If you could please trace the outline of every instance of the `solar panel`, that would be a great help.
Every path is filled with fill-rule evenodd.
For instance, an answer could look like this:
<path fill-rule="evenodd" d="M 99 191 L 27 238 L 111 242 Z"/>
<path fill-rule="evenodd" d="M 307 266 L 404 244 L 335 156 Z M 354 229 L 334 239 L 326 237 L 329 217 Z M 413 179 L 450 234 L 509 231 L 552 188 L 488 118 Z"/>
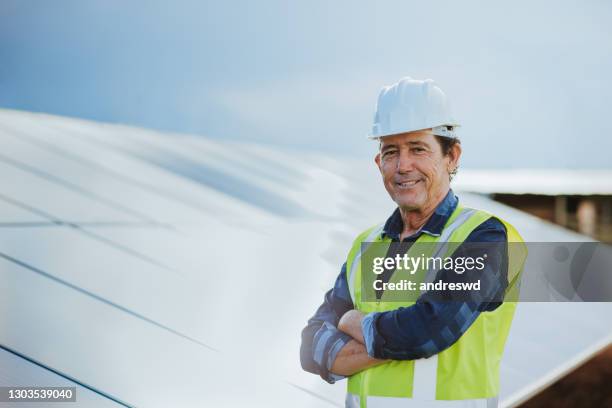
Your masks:
<path fill-rule="evenodd" d="M 0 365 L 0 385 L 16 382 L 10 367 L 20 366 L 21 379 L 37 378 L 52 385 L 66 377 L 79 382 L 77 405 L 122 403 L 139 406 L 343 406 L 344 383 L 332 386 L 301 370 L 298 357 L 300 331 L 334 281 L 355 234 L 387 217 L 393 208 L 370 161 L 363 162 L 248 143 L 213 141 L 195 136 L 175 135 L 38 114 L 0 110 L 0 139 L 4 148 L 0 160 L 0 304 L 0 356 L 13 362 Z M 502 399 L 510 406 L 609 342 L 611 303 L 561 304 L 519 304 L 502 365 Z M 530 241 L 580 241 L 586 238 L 477 195 L 457 193 L 464 202 L 505 217 Z"/>

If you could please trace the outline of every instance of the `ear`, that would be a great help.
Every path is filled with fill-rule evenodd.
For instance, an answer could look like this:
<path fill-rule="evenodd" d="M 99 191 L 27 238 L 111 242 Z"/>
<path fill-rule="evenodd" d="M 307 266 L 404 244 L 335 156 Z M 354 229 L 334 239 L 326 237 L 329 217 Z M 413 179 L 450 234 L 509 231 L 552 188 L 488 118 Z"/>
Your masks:
<path fill-rule="evenodd" d="M 377 153 L 374 159 L 375 162 L 378 168 L 382 175 L 381 160 L 381 156 L 380 152 L 378 153 Z"/>
<path fill-rule="evenodd" d="M 449 165 L 451 170 L 457 168 L 462 152 L 461 144 L 459 143 L 455 143 L 452 147 L 449 152 L 449 160 L 450 158 Z"/>

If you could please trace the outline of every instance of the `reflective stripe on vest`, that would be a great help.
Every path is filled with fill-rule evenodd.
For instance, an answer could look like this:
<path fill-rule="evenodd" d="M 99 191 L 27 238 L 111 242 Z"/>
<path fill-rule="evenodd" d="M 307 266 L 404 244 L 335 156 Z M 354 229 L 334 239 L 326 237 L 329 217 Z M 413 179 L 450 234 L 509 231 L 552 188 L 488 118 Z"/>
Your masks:
<path fill-rule="evenodd" d="M 497 395 L 499 391 L 499 365 L 516 305 L 505 301 L 499 308 L 492 312 L 481 313 L 459 340 L 447 349 L 427 359 L 396 361 L 369 368 L 349 377 L 346 406 L 363 408 L 394 407 L 478 407 L 489 408 L 497 406 Z M 385 302 L 384 297 L 378 302 L 361 302 L 361 264 L 362 249 L 366 251 L 372 242 L 392 242 L 388 237 L 381 238 L 382 224 L 364 232 L 355 240 L 347 261 L 347 279 L 352 300 L 355 308 L 365 313 L 408 307 L 415 302 Z M 439 257 L 449 256 L 475 228 L 492 216 L 486 212 L 457 206 L 439 237 L 422 234 L 416 242 L 434 244 L 432 256 Z M 510 224 L 500 220 L 506 227 L 509 242 L 522 242 L 522 238 Z M 513 279 L 521 271 L 522 263 L 518 267 L 509 259 L 508 279 Z M 427 271 L 426 280 L 433 281 L 438 271 Z M 449 246 L 448 241 L 455 244 Z"/>
<path fill-rule="evenodd" d="M 482 399 L 450 400 L 422 401 L 414 399 L 368 396 L 367 399 L 367 407 L 394 408 L 498 408 L 499 404 L 497 397 Z M 348 392 L 345 399 L 345 408 L 360 408 L 360 396 Z"/>
<path fill-rule="evenodd" d="M 354 300 L 355 296 L 354 290 L 355 284 L 354 286 L 355 271 L 356 267 L 361 260 L 362 250 L 367 248 L 375 239 L 379 238 L 379 236 L 382 232 L 384 226 L 381 224 L 372 229 L 363 242 L 363 247 L 360 242 L 359 251 L 352 262 L 347 280 L 350 294 L 354 304 L 355 304 Z"/>

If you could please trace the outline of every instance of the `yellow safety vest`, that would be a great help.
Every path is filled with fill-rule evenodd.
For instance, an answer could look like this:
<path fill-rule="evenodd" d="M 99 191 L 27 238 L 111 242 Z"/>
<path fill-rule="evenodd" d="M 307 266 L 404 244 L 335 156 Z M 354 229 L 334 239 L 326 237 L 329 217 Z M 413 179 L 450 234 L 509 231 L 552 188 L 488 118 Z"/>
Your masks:
<path fill-rule="evenodd" d="M 505 344 L 516 307 L 516 294 L 510 297 L 506 294 L 504 302 L 494 311 L 481 313 L 459 340 L 445 350 L 429 358 L 414 360 L 396 360 L 358 372 L 349 378 L 346 403 L 347 407 L 373 408 L 384 407 L 481 407 L 486 408 L 497 406 L 497 397 L 499 393 L 499 370 Z M 367 251 L 368 242 L 391 242 L 390 238 L 381 236 L 382 226 L 376 226 L 365 231 L 357 237 L 348 255 L 346 272 L 348 285 L 355 308 L 365 313 L 387 311 L 410 306 L 415 302 L 385 302 L 385 295 L 377 302 L 362 302 L 361 265 L 362 250 Z M 484 211 L 458 206 L 449 218 L 439 237 L 421 234 L 415 243 L 430 243 L 440 245 L 447 243 L 456 243 L 455 248 L 467 238 L 474 229 L 493 216 Z M 508 242 L 516 242 L 520 245 L 508 245 L 508 269 L 508 282 L 516 282 L 521 273 L 526 255 L 526 248 L 520 235 L 512 225 L 500 219 L 506 228 Z M 518 290 L 518 285 L 510 284 L 509 289 Z M 512 303 L 506 300 L 512 298 Z"/>

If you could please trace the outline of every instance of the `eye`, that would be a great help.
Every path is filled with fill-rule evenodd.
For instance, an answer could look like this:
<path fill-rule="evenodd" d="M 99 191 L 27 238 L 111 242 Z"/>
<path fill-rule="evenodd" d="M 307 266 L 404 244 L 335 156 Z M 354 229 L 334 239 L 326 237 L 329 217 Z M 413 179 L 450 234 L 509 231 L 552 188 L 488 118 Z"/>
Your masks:
<path fill-rule="evenodd" d="M 425 148 L 419 147 L 414 147 L 412 150 L 413 152 L 418 153 L 423 153 L 427 150 Z"/>
<path fill-rule="evenodd" d="M 397 153 L 397 150 L 395 149 L 390 149 L 388 150 L 387 150 L 382 153 L 382 157 L 385 158 L 391 157 Z"/>

